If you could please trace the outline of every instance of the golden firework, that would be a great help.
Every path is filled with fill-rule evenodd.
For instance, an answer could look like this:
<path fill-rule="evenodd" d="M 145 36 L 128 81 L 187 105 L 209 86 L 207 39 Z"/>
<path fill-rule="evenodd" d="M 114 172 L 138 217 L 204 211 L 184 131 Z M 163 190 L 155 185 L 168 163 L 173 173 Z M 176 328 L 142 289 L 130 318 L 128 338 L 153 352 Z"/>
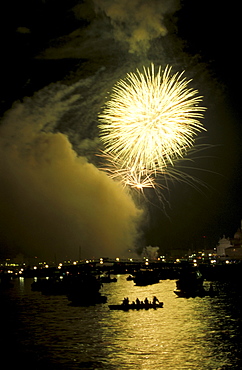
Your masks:
<path fill-rule="evenodd" d="M 138 69 L 136 73 L 128 73 L 126 79 L 118 81 L 113 88 L 113 91 L 102 112 L 99 116 L 100 137 L 104 146 L 104 155 L 109 161 L 108 171 L 112 178 L 121 180 L 124 186 L 128 185 L 140 189 L 156 186 L 155 179 L 156 175 L 173 172 L 166 167 L 173 167 L 179 158 L 183 158 L 194 145 L 197 134 L 205 129 L 201 122 L 205 108 L 200 106 L 203 97 L 198 95 L 198 91 L 188 87 L 191 81 L 183 77 L 185 71 L 171 75 L 171 67 L 167 66 L 163 72 L 160 66 L 156 74 L 154 64 L 149 68 L 143 67 L 143 74 Z"/>
<path fill-rule="evenodd" d="M 203 97 L 198 96 L 198 91 L 187 87 L 191 81 L 183 77 L 184 72 L 171 75 L 171 67 L 167 66 L 163 72 L 160 66 L 156 74 L 153 63 L 150 68 L 143 67 L 144 72 L 128 73 L 126 79 L 118 81 L 114 87 L 111 95 L 99 117 L 100 137 L 104 145 L 104 152 L 111 157 L 115 167 L 119 166 L 119 171 L 125 174 L 124 178 L 133 178 L 138 181 L 148 180 L 147 186 L 153 186 L 152 176 L 164 171 L 168 165 L 173 165 L 177 159 L 185 156 L 187 152 L 194 144 L 195 138 L 199 132 L 205 129 L 200 121 L 203 117 L 204 107 L 198 106 Z"/>

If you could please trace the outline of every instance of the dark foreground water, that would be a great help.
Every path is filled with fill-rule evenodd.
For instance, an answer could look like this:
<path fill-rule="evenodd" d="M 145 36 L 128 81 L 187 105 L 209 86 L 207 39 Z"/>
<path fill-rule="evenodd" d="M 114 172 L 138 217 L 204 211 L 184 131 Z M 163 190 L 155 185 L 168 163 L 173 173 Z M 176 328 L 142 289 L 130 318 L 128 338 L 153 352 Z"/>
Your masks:
<path fill-rule="evenodd" d="M 164 369 L 169 370 L 190 369 L 209 370 L 242 369 L 242 357 L 241 294 L 237 284 L 218 284 L 219 295 L 215 297 L 195 298 L 177 298 L 173 292 L 175 285 L 175 280 L 165 280 L 157 284 L 145 287 L 135 286 L 133 282 L 126 280 L 127 275 L 120 275 L 116 283 L 104 284 L 101 292 L 109 297 L 107 303 L 89 307 L 76 307 L 71 305 L 65 296 L 45 296 L 38 292 L 31 291 L 32 279 L 15 279 L 12 287 L 1 291 L 1 358 L 12 368 L 17 365 L 24 365 L 25 369 L 125 369 Z M 130 300 L 147 298 L 151 299 L 154 294 L 165 303 L 163 309 L 122 312 L 109 310 L 108 304 L 118 304 L 124 297 L 129 296 Z"/>

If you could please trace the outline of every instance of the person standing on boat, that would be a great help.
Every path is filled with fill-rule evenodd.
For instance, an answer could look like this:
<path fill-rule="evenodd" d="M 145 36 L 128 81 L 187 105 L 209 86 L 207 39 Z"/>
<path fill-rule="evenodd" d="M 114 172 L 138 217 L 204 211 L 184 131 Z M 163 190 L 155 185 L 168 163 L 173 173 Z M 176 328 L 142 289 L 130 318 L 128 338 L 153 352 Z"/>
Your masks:
<path fill-rule="evenodd" d="M 153 298 L 153 302 L 152 302 L 154 306 L 156 303 L 156 302 L 159 303 L 159 301 L 157 297 L 155 295 Z"/>

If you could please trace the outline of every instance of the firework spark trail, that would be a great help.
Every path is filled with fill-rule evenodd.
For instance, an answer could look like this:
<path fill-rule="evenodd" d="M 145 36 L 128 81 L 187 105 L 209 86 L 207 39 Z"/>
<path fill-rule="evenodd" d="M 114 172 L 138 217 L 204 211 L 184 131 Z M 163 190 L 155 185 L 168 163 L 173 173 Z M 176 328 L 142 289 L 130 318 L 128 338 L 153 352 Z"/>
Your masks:
<path fill-rule="evenodd" d="M 123 187 L 129 186 L 136 189 L 143 190 L 143 188 L 155 188 L 157 184 L 156 185 L 155 179 L 155 175 L 154 171 L 149 171 L 147 174 L 147 170 L 143 171 L 135 172 L 133 168 L 126 168 L 122 167 L 122 163 L 114 159 L 111 154 L 102 153 L 100 156 L 105 159 L 107 165 L 102 168 L 112 179 L 117 180 L 123 185 Z"/>
<path fill-rule="evenodd" d="M 144 186 L 154 186 L 153 176 L 162 173 L 170 165 L 174 166 L 176 160 L 185 156 L 187 152 L 194 144 L 196 135 L 205 129 L 200 121 L 206 108 L 198 106 L 202 100 L 202 96 L 197 96 L 198 91 L 188 87 L 190 81 L 183 77 L 184 72 L 171 75 L 171 67 L 167 66 L 163 72 L 160 66 L 156 75 L 153 63 L 150 69 L 144 67 L 144 73 L 139 72 L 127 74 L 127 78 L 116 83 L 111 96 L 99 118 L 100 122 L 99 127 L 101 132 L 100 136 L 103 143 L 105 152 L 115 164 L 114 168 L 120 166 L 119 175 L 123 172 L 126 180 L 133 177 L 135 180 L 150 179 L 144 182 Z"/>

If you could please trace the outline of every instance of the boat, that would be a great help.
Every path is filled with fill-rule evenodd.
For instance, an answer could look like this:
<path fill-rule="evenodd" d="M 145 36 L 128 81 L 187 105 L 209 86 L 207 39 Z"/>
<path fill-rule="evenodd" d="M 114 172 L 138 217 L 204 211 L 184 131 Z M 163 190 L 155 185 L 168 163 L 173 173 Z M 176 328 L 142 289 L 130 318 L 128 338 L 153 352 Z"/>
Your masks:
<path fill-rule="evenodd" d="M 188 298 L 203 297 L 209 296 L 210 297 L 216 297 L 214 296 L 218 295 L 218 291 L 214 290 L 213 286 L 211 283 L 209 289 L 205 289 L 203 286 L 198 289 L 191 290 L 187 290 L 175 289 L 174 292 L 178 297 Z"/>
<path fill-rule="evenodd" d="M 127 281 L 131 281 L 134 280 L 134 276 L 130 274 L 126 279 Z"/>
<path fill-rule="evenodd" d="M 97 303 L 106 303 L 107 297 L 101 295 L 99 291 L 103 283 L 93 275 L 89 274 L 76 276 L 71 279 L 71 282 L 68 288 L 68 292 L 67 296 L 69 301 L 74 305 L 86 306 L 93 305 Z"/>
<path fill-rule="evenodd" d="M 31 284 L 31 289 L 34 291 L 38 291 L 45 295 L 66 295 L 71 304 L 85 306 L 94 305 L 97 303 L 106 303 L 108 297 L 102 296 L 99 291 L 102 287 L 102 283 L 100 279 L 93 275 L 88 273 L 82 273 L 84 274 L 68 275 L 61 279 L 58 277 L 48 278 L 50 279 L 41 278 Z"/>
<path fill-rule="evenodd" d="M 141 310 L 146 309 L 144 310 L 152 309 L 163 308 L 163 302 L 160 302 L 155 304 L 151 303 L 146 304 L 142 303 L 138 304 L 134 303 L 129 304 L 125 304 L 109 305 L 109 308 L 112 310 L 120 310 L 127 311 L 131 309 L 132 310 Z"/>
<path fill-rule="evenodd" d="M 134 283 L 139 286 L 144 286 L 159 283 L 160 278 L 159 277 L 159 272 L 155 270 L 151 269 L 139 269 L 141 270 L 137 271 L 133 279 Z"/>
<path fill-rule="evenodd" d="M 203 285 L 204 279 L 200 271 L 196 269 L 186 268 L 185 268 L 181 271 L 180 276 L 180 277 L 176 282 L 176 288 L 173 292 L 179 297 L 186 297 L 184 298 L 195 297 L 200 296 L 201 297 L 205 296 L 207 293 Z"/>
<path fill-rule="evenodd" d="M 45 278 L 39 278 L 32 283 L 31 286 L 32 291 L 38 291 L 45 295 L 66 295 L 68 291 L 68 286 L 69 282 L 68 278 L 64 278 L 60 279 L 59 277 L 52 277 L 47 279 Z"/>

